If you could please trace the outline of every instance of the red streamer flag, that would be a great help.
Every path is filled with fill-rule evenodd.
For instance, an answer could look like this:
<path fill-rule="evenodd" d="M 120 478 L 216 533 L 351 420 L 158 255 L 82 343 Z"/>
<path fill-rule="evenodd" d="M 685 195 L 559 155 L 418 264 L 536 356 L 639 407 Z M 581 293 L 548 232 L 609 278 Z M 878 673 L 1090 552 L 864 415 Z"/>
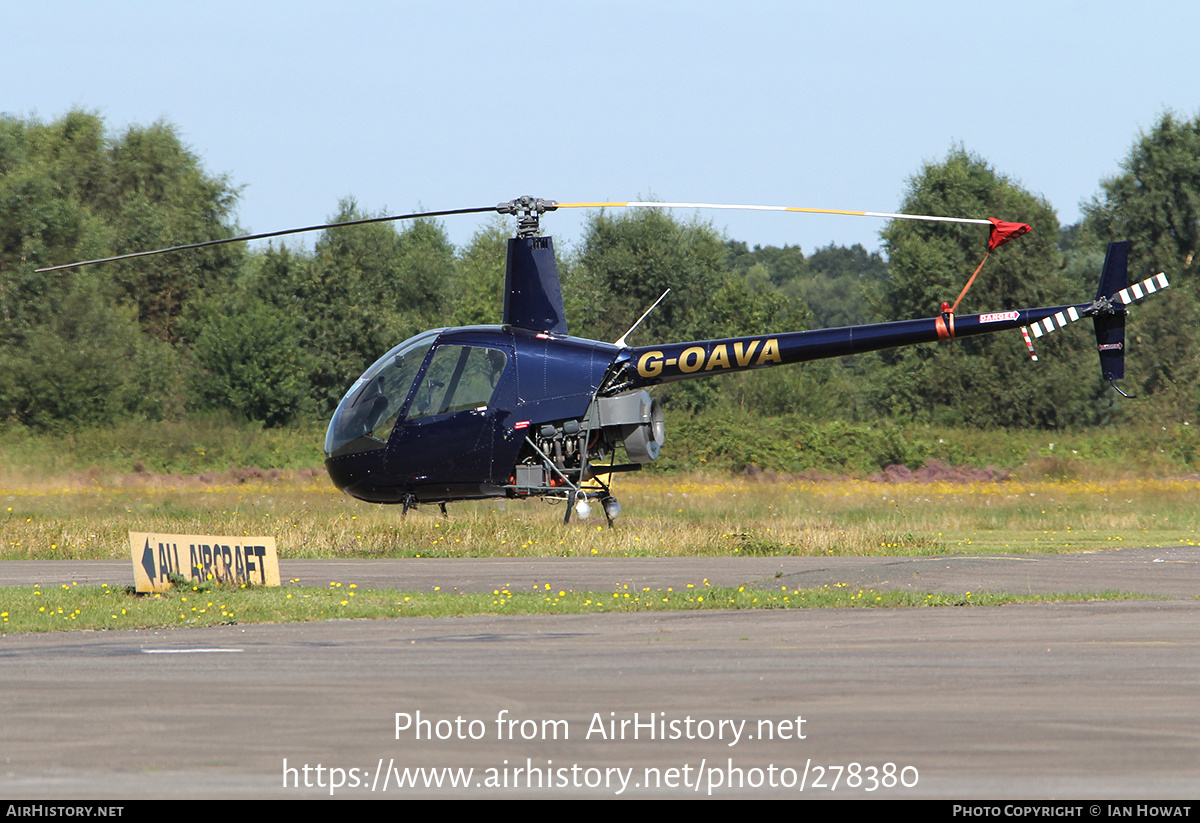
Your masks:
<path fill-rule="evenodd" d="M 988 251 L 993 251 L 998 247 L 1011 240 L 1021 236 L 1031 231 L 1031 226 L 1027 224 L 1003 221 L 995 218 L 987 218 L 993 226 L 988 244 Z"/>

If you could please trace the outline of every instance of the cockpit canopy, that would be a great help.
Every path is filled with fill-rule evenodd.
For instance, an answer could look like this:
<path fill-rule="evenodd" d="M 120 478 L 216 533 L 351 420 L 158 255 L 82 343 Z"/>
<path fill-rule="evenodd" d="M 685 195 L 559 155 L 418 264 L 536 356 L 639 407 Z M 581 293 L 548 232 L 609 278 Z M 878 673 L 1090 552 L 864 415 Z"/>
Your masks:
<path fill-rule="evenodd" d="M 442 329 L 422 333 L 398 345 L 374 363 L 355 383 L 343 398 L 333 416 L 326 436 L 325 453 L 329 457 L 383 448 L 400 416 L 411 421 L 465 410 L 487 408 L 507 363 L 507 355 L 500 349 L 481 346 L 435 345 Z"/>

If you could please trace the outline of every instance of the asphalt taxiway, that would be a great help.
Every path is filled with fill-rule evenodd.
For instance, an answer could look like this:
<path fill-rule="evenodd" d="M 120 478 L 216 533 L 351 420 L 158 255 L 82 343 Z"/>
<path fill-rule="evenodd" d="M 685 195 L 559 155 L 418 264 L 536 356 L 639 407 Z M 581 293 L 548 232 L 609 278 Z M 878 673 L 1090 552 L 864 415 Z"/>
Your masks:
<path fill-rule="evenodd" d="M 320 586 L 332 581 L 419 590 L 543 586 L 605 590 L 709 583 L 791 587 L 833 584 L 939 591 L 1133 591 L 1162 599 L 935 609 L 863 609 L 424 619 L 4 636 L 0 640 L 0 797 L 104 798 L 513 796 L 684 797 L 1195 798 L 1200 783 L 1200 549 L 1181 547 L 1071 555 L 986 557 L 284 561 L 281 574 Z M 129 562 L 40 563 L 0 562 L 0 585 L 130 582 Z"/>

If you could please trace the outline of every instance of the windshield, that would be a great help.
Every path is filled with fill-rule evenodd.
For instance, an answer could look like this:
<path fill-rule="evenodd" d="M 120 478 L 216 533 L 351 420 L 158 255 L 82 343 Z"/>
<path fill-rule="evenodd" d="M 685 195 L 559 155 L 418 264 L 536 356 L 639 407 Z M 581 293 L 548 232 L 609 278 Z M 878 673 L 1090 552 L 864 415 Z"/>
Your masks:
<path fill-rule="evenodd" d="M 385 443 L 407 398 L 414 380 L 440 330 L 434 330 L 414 337 L 397 346 L 374 363 L 354 384 L 339 404 L 328 429 L 325 444 L 325 456 L 381 448 Z"/>

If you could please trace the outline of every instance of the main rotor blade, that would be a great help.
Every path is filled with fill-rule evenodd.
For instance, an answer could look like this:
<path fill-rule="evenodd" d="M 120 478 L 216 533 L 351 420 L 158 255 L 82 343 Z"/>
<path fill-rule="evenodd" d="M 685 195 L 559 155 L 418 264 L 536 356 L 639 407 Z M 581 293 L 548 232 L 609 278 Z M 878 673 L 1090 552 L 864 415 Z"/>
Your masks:
<path fill-rule="evenodd" d="M 556 208 L 595 208 L 618 207 L 674 208 L 744 210 L 863 216 L 892 219 L 902 219 L 991 225 L 988 219 L 962 218 L 928 215 L 814 208 L 764 205 L 697 203 L 675 203 L 651 201 L 628 201 L 624 202 L 600 202 L 558 203 Z"/>
<path fill-rule="evenodd" d="M 493 206 L 426 212 L 422 212 L 362 219 L 297 228 L 201 242 L 154 250 L 137 252 L 37 269 L 38 273 L 57 271 L 76 267 L 201 248 L 231 243 L 262 239 L 334 228 L 426 217 L 436 217 L 497 211 L 497 206 Z"/>

